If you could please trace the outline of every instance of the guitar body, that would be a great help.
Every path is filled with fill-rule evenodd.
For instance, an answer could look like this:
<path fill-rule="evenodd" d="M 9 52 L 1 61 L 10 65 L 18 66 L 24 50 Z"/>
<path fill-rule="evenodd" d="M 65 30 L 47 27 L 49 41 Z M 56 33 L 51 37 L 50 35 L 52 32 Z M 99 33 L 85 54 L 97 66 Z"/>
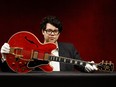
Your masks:
<path fill-rule="evenodd" d="M 11 36 L 8 42 L 11 48 L 13 48 L 13 50 L 11 50 L 11 54 L 7 54 L 6 57 L 6 61 L 9 67 L 15 72 L 21 73 L 25 73 L 29 72 L 33 70 L 33 68 L 29 68 L 27 65 L 28 62 L 34 60 L 32 59 L 33 55 L 33 52 L 36 51 L 41 55 L 38 55 L 38 60 L 43 60 L 45 52 L 46 53 L 52 54 L 51 53 L 51 51 L 56 48 L 56 45 L 51 43 L 46 44 L 42 44 L 35 35 L 30 32 L 26 31 L 21 31 L 19 32 L 18 32 Z M 38 65 L 38 69 L 39 68 L 46 72 L 52 72 L 53 68 L 48 64 L 50 63 L 45 63 L 47 64 L 42 64 Z"/>

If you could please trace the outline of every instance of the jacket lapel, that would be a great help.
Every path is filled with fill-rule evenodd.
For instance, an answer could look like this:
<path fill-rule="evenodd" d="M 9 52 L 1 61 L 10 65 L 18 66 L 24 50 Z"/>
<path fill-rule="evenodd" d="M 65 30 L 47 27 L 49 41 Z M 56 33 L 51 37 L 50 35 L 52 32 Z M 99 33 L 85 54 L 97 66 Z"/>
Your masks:
<path fill-rule="evenodd" d="M 66 52 L 65 52 L 63 47 L 61 43 L 58 43 L 59 51 L 59 56 L 65 56 L 66 54 Z M 60 70 L 63 71 L 65 70 L 65 64 L 61 62 L 60 63 Z M 62 67 L 61 68 L 61 66 L 62 66 Z"/>

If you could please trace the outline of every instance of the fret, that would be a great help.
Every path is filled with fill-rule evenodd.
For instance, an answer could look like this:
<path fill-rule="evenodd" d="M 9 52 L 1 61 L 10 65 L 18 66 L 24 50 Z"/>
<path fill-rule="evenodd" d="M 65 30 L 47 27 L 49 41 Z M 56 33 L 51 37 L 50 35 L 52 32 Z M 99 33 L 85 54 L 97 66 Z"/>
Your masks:
<path fill-rule="evenodd" d="M 53 56 L 52 55 L 52 60 L 55 61 L 54 59 L 56 58 Z"/>
<path fill-rule="evenodd" d="M 59 61 L 60 58 L 58 57 L 57 56 L 56 61 Z"/>
<path fill-rule="evenodd" d="M 58 57 L 55 57 L 54 55 L 54 61 L 57 61 Z"/>
<path fill-rule="evenodd" d="M 77 64 L 80 65 L 81 61 L 78 61 Z"/>
<path fill-rule="evenodd" d="M 56 58 L 53 56 L 52 55 L 52 60 L 55 61 L 54 59 Z"/>
<path fill-rule="evenodd" d="M 66 59 L 64 59 L 64 62 L 66 62 Z"/>
<path fill-rule="evenodd" d="M 58 61 L 61 61 L 61 58 L 58 58 Z"/>
<path fill-rule="evenodd" d="M 85 66 L 86 64 L 86 62 L 82 61 L 84 62 L 80 62 L 80 66 L 81 65 Z"/>
<path fill-rule="evenodd" d="M 56 56 L 55 59 L 55 61 L 60 61 L 60 58 Z"/>
<path fill-rule="evenodd" d="M 83 63 L 81 61 L 79 65 L 83 65 Z"/>
<path fill-rule="evenodd" d="M 66 60 L 67 63 L 70 63 L 70 59 L 68 57 Z"/>
<path fill-rule="evenodd" d="M 52 56 L 52 61 L 54 61 L 54 56 Z"/>
<path fill-rule="evenodd" d="M 63 63 L 63 57 L 57 57 L 57 61 L 61 62 L 62 61 Z"/>
<path fill-rule="evenodd" d="M 74 64 L 77 64 L 77 60 L 76 60 Z"/>
<path fill-rule="evenodd" d="M 75 59 L 72 59 L 72 64 L 76 63 L 75 62 Z"/>
<path fill-rule="evenodd" d="M 75 64 L 76 59 L 75 61 L 75 59 L 70 59 L 70 63 L 73 64 Z"/>
<path fill-rule="evenodd" d="M 57 61 L 57 59 L 59 58 L 55 57 L 55 61 Z"/>
<path fill-rule="evenodd" d="M 57 61 L 57 57 L 54 57 L 54 60 Z"/>
<path fill-rule="evenodd" d="M 72 63 L 72 60 L 70 60 L 70 63 Z"/>
<path fill-rule="evenodd" d="M 64 58 L 61 57 L 61 58 L 60 62 L 64 62 Z"/>
<path fill-rule="evenodd" d="M 49 55 L 48 60 L 51 60 L 51 57 Z"/>
<path fill-rule="evenodd" d="M 61 62 L 65 62 L 65 58 L 64 57 L 60 57 L 61 61 L 60 59 Z"/>
<path fill-rule="evenodd" d="M 80 62 L 80 60 L 76 60 L 75 63 L 76 64 L 80 65 L 81 60 Z"/>
<path fill-rule="evenodd" d="M 53 60 L 53 56 L 50 56 L 49 59 L 50 60 L 52 61 Z"/>
<path fill-rule="evenodd" d="M 57 57 L 54 56 L 54 61 L 57 61 Z"/>

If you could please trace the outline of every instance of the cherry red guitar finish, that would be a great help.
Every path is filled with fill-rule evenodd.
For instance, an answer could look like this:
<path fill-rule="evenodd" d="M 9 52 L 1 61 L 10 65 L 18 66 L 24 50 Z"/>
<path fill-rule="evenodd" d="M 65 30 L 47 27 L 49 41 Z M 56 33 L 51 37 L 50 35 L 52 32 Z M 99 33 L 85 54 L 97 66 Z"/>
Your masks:
<path fill-rule="evenodd" d="M 34 34 L 30 32 L 26 31 L 21 31 L 19 32 L 18 32 L 11 36 L 8 42 L 9 43 L 11 48 L 13 48 L 10 52 L 10 54 L 6 55 L 6 61 L 9 67 L 15 72 L 21 73 L 25 73 L 29 72 L 33 70 L 32 68 L 27 67 L 27 63 L 32 60 L 32 55 L 33 51 L 36 51 L 42 55 L 38 55 L 38 59 L 41 60 L 43 60 L 45 52 L 46 53 L 52 54 L 51 53 L 51 51 L 56 48 L 56 45 L 51 43 L 46 44 L 42 44 Z M 45 64 L 43 64 L 38 66 L 38 68 L 39 68 L 46 72 L 52 72 L 53 68 L 49 65 L 49 63 Z"/>

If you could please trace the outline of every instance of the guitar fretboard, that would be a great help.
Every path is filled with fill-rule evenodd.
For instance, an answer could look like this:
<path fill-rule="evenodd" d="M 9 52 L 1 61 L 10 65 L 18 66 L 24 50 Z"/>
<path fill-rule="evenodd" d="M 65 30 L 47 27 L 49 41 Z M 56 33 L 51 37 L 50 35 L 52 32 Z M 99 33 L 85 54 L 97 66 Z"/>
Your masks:
<path fill-rule="evenodd" d="M 85 65 L 86 63 L 87 62 L 75 59 L 63 57 L 54 56 L 50 56 L 49 55 L 48 60 L 53 61 L 61 62 L 68 63 L 75 65 Z"/>

